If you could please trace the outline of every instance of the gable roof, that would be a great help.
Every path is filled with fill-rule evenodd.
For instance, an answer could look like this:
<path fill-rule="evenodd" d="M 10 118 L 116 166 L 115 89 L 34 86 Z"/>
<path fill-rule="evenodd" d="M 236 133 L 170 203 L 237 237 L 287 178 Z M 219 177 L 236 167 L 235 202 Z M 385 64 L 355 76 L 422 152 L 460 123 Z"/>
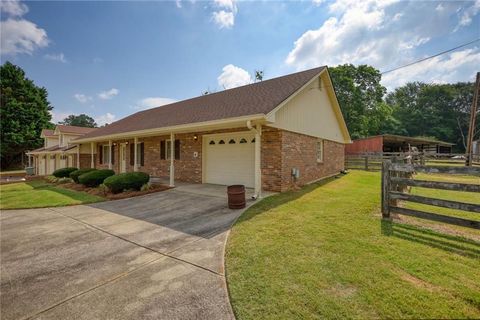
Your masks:
<path fill-rule="evenodd" d="M 97 128 L 81 127 L 77 126 L 63 125 L 57 125 L 55 131 L 59 130 L 57 131 L 64 133 L 78 135 L 83 135 L 91 132 L 97 130 Z"/>
<path fill-rule="evenodd" d="M 319 75 L 326 67 L 320 67 L 275 78 L 256 83 L 205 95 L 138 112 L 111 124 L 86 134 L 79 139 L 80 140 L 137 131 L 210 121 L 254 115 L 266 115 L 313 78 Z"/>
<path fill-rule="evenodd" d="M 49 137 L 54 136 L 54 130 L 46 129 L 42 129 L 41 133 L 41 137 Z"/>

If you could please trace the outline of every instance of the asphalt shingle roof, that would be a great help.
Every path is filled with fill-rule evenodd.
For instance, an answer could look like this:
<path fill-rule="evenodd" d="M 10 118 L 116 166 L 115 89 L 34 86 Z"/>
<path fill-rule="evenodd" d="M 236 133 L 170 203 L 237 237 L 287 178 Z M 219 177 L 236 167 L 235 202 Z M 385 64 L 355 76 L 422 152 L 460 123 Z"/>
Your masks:
<path fill-rule="evenodd" d="M 93 138 L 115 134 L 194 123 L 260 114 L 267 114 L 322 71 L 326 67 L 320 67 L 235 88 L 193 98 L 155 108 L 138 112 L 106 126 L 85 134 L 79 139 Z"/>

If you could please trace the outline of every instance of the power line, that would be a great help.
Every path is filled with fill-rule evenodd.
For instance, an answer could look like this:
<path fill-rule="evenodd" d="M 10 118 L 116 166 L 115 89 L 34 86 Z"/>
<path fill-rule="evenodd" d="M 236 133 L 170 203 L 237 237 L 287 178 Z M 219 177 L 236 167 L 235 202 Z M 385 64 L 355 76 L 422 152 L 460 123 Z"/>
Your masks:
<path fill-rule="evenodd" d="M 458 49 L 469 45 L 478 41 L 480 41 L 480 37 L 479 39 L 474 40 L 464 44 L 458 46 L 447 50 L 428 57 L 410 63 L 402 66 L 397 67 L 393 69 L 382 72 L 381 73 L 382 75 L 387 73 L 391 72 L 419 63 L 433 58 Z"/>

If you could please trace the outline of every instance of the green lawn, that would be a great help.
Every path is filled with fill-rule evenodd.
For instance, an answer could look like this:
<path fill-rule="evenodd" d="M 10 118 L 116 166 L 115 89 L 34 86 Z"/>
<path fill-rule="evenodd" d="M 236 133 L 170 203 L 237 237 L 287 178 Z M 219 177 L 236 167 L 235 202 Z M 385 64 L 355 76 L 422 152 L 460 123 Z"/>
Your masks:
<path fill-rule="evenodd" d="M 426 229 L 405 224 L 384 222 L 380 218 L 380 173 L 353 171 L 344 177 L 304 188 L 300 191 L 281 194 L 266 199 L 246 211 L 233 227 L 227 244 L 226 255 L 226 266 L 228 286 L 234 311 L 238 319 L 270 319 L 417 318 L 480 318 L 480 243 L 469 239 L 440 233 Z"/>
<path fill-rule="evenodd" d="M 71 205 L 97 202 L 106 200 L 105 199 L 83 192 L 79 192 L 58 187 L 48 183 L 43 180 L 31 180 L 33 181 L 9 184 L 0 186 L 0 209 L 10 209 L 31 208 L 50 207 Z"/>

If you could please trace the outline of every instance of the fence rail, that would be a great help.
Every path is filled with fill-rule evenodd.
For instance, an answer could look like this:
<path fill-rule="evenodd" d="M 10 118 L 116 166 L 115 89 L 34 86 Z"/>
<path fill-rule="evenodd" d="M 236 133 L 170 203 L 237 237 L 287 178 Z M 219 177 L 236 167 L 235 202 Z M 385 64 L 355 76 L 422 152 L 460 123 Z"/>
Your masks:
<path fill-rule="evenodd" d="M 455 154 L 451 153 L 447 154 L 431 153 L 414 153 L 416 154 L 386 152 L 382 153 L 366 153 L 345 155 L 345 169 L 358 169 L 370 171 L 381 171 L 383 161 L 390 160 L 394 162 L 399 161 L 408 161 L 418 165 L 429 166 L 465 166 L 465 154 Z M 480 155 L 474 155 L 472 164 L 475 166 L 480 166 Z"/>
<path fill-rule="evenodd" d="M 480 184 L 470 184 L 420 180 L 414 180 L 412 176 L 416 172 L 432 173 L 455 174 L 464 174 L 480 176 L 480 167 L 447 167 L 443 166 L 433 167 L 396 163 L 387 160 L 382 163 L 382 214 L 383 218 L 390 218 L 391 213 L 395 213 L 425 219 L 476 229 L 480 229 L 480 221 L 472 220 L 411 209 L 398 206 L 398 201 L 405 201 L 446 208 L 466 211 L 476 213 L 480 213 L 480 205 L 452 200 L 441 199 L 409 194 L 407 186 L 467 192 L 480 192 Z"/>

